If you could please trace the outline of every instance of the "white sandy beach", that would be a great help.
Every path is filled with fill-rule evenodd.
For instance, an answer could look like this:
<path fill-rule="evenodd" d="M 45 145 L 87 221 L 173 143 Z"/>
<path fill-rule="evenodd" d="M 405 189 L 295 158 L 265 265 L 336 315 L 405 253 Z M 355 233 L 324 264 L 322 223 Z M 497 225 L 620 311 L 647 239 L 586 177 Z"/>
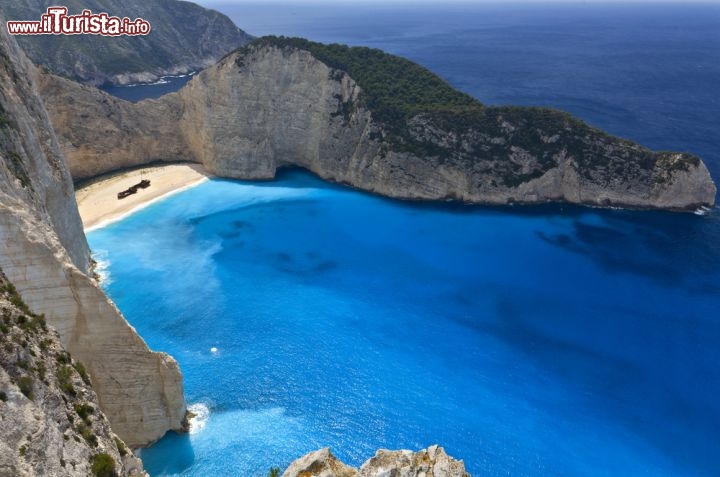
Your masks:
<path fill-rule="evenodd" d="M 154 166 L 111 174 L 97 179 L 75 191 L 75 195 L 83 225 L 86 231 L 106 224 L 119 219 L 168 195 L 198 184 L 208 179 L 210 175 L 199 164 L 170 164 Z M 118 193 L 140 182 L 141 178 L 151 180 L 151 186 L 145 189 L 138 189 L 138 192 L 123 199 L 116 198 Z"/>

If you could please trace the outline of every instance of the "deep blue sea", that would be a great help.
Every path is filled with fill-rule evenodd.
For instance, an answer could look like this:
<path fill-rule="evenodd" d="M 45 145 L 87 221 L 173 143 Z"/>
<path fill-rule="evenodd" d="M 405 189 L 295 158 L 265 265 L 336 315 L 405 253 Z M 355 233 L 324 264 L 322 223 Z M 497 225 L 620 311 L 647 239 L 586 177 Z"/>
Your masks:
<path fill-rule="evenodd" d="M 135 102 L 145 99 L 154 98 L 158 98 L 166 94 L 177 91 L 189 81 L 196 72 L 192 72 L 187 74 L 172 76 L 165 76 L 152 83 L 139 83 L 122 86 L 117 86 L 108 84 L 101 86 L 102 90 L 117 97 L 128 101 Z"/>
<path fill-rule="evenodd" d="M 212 180 L 89 234 L 90 245 L 104 267 L 104 287 L 151 347 L 174 355 L 183 369 L 188 403 L 200 414 L 190 435 L 171 434 L 141 454 L 150 475 L 265 476 L 271 466 L 283 467 L 302 454 L 326 445 L 348 463 L 359 465 L 380 447 L 416 449 L 440 443 L 476 476 L 720 476 L 720 216 L 592 209 L 559 205 L 501 208 L 406 203 L 388 200 L 322 182 L 304 171 L 285 171 L 276 181 L 263 183 Z M 655 148 L 693 151 L 705 159 L 717 181 L 720 176 L 720 6 L 616 6 L 315 7 L 220 7 L 251 34 L 275 33 L 378 47 L 416 60 L 484 102 L 544 105 L 564 109 L 599 127 Z"/>

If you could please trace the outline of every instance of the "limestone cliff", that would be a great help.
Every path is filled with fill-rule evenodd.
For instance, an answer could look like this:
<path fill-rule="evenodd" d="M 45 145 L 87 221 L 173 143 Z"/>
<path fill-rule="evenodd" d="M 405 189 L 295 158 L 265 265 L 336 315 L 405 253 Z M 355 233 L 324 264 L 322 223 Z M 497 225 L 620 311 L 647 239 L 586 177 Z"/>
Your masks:
<path fill-rule="evenodd" d="M 131 446 L 143 445 L 159 438 L 169 429 L 180 429 L 185 409 L 181 374 L 175 361 L 165 354 L 151 352 L 89 275 L 90 256 L 75 202 L 71 179 L 45 110 L 38 96 L 32 66 L 4 29 L 0 29 L 0 174 L 0 267 L 32 310 L 45 315 L 48 323 L 58 331 L 62 345 L 73 357 L 84 363 L 90 375 L 102 409 L 118 435 Z"/>
<path fill-rule="evenodd" d="M 43 96 L 75 181 L 124 167 L 160 160 L 185 160 L 203 163 L 210 171 L 220 176 L 249 179 L 271 179 L 279 167 L 301 166 L 327 179 L 391 197 L 427 200 L 455 200 L 488 204 L 531 203 L 558 201 L 592 205 L 685 210 L 714 205 L 716 188 L 702 160 L 685 153 L 655 153 L 632 142 L 612 137 L 561 112 L 535 108 L 487 107 L 454 90 L 419 65 L 373 50 L 343 50 L 300 40 L 272 39 L 258 41 L 233 53 L 197 76 L 178 92 L 134 105 L 69 81 L 46 75 L 41 82 Z M 397 95 L 410 97 L 393 111 L 392 96 L 388 108 L 342 68 L 361 70 L 357 65 L 374 65 L 389 70 L 379 87 L 395 80 L 413 91 L 409 96 L 402 88 Z M 424 77 L 420 85 L 439 92 L 450 104 L 423 106 L 424 94 L 414 77 Z M 368 87 L 375 88 L 377 78 L 364 79 Z"/>
<path fill-rule="evenodd" d="M 14 0 L 0 3 L 0 14 L 11 20 L 38 20 L 49 6 L 59 5 L 66 6 L 70 15 L 80 14 L 83 9 L 89 9 L 94 13 L 107 13 L 111 16 L 126 17 L 131 19 L 142 18 L 150 23 L 151 31 L 147 36 L 129 37 L 106 37 L 91 35 L 38 35 L 18 36 L 18 41 L 35 64 L 41 65 L 58 74 L 92 84 L 112 83 L 119 84 L 153 81 L 164 75 L 180 74 L 210 66 L 225 54 L 249 41 L 251 37 L 239 28 L 225 15 L 187 1 L 165 0 L 69 0 L 63 2 L 50 2 L 46 0 Z"/>
<path fill-rule="evenodd" d="M 432 446 L 427 449 L 416 452 L 405 450 L 395 451 L 379 450 L 374 457 L 368 460 L 358 469 L 347 466 L 338 460 L 327 448 L 312 452 L 296 460 L 283 472 L 283 477 L 384 477 L 388 476 L 399 477 L 470 477 L 466 471 L 462 461 L 457 461 L 447 455 L 443 448 L 436 446 Z"/>
<path fill-rule="evenodd" d="M 79 180 L 95 177 L 111 170 L 139 165 L 154 161 L 196 161 L 188 149 L 178 127 L 178 123 L 182 115 L 181 105 L 175 101 L 148 100 L 133 104 L 109 95 L 98 89 L 52 75 L 39 74 L 38 82 L 45 106 L 50 114 L 61 149 L 67 158 L 73 180 Z"/>
<path fill-rule="evenodd" d="M 0 397 L 0 476 L 34 476 L 111 475 L 98 471 L 114 469 L 121 476 L 144 476 L 141 462 L 127 448 L 124 442 L 112 432 L 109 421 L 100 409 L 97 397 L 90 385 L 90 379 L 82 363 L 75 360 L 64 350 L 56 332 L 47 326 L 43 316 L 32 313 L 0 270 Z"/>

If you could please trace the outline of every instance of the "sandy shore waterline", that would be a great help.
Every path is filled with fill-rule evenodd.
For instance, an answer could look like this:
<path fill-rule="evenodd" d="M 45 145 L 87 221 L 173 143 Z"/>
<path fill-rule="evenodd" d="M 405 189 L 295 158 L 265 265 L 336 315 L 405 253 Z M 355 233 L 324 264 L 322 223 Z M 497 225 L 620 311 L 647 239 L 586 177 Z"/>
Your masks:
<path fill-rule="evenodd" d="M 201 183 L 211 177 L 202 166 L 195 164 L 170 164 L 154 166 L 111 174 L 97 179 L 77 189 L 75 195 L 83 225 L 86 232 L 106 225 L 121 219 L 165 197 Z M 151 185 L 146 189 L 139 189 L 137 193 L 120 200 L 116 197 L 118 193 L 140 182 L 141 178 L 151 180 Z"/>

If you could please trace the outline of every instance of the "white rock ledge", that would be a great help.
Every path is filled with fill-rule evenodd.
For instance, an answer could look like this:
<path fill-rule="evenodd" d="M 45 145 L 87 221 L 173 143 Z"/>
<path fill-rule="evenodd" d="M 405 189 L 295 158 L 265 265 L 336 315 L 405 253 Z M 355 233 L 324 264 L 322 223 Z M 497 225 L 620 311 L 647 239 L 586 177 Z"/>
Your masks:
<path fill-rule="evenodd" d="M 368 460 L 358 469 L 346 465 L 337 459 L 327 447 L 310 453 L 294 461 L 283 474 L 283 477 L 471 477 L 466 471 L 462 460 L 456 460 L 449 456 L 442 447 L 435 445 L 416 452 L 405 450 L 392 451 L 388 450 L 378 450 L 374 457 Z"/>

